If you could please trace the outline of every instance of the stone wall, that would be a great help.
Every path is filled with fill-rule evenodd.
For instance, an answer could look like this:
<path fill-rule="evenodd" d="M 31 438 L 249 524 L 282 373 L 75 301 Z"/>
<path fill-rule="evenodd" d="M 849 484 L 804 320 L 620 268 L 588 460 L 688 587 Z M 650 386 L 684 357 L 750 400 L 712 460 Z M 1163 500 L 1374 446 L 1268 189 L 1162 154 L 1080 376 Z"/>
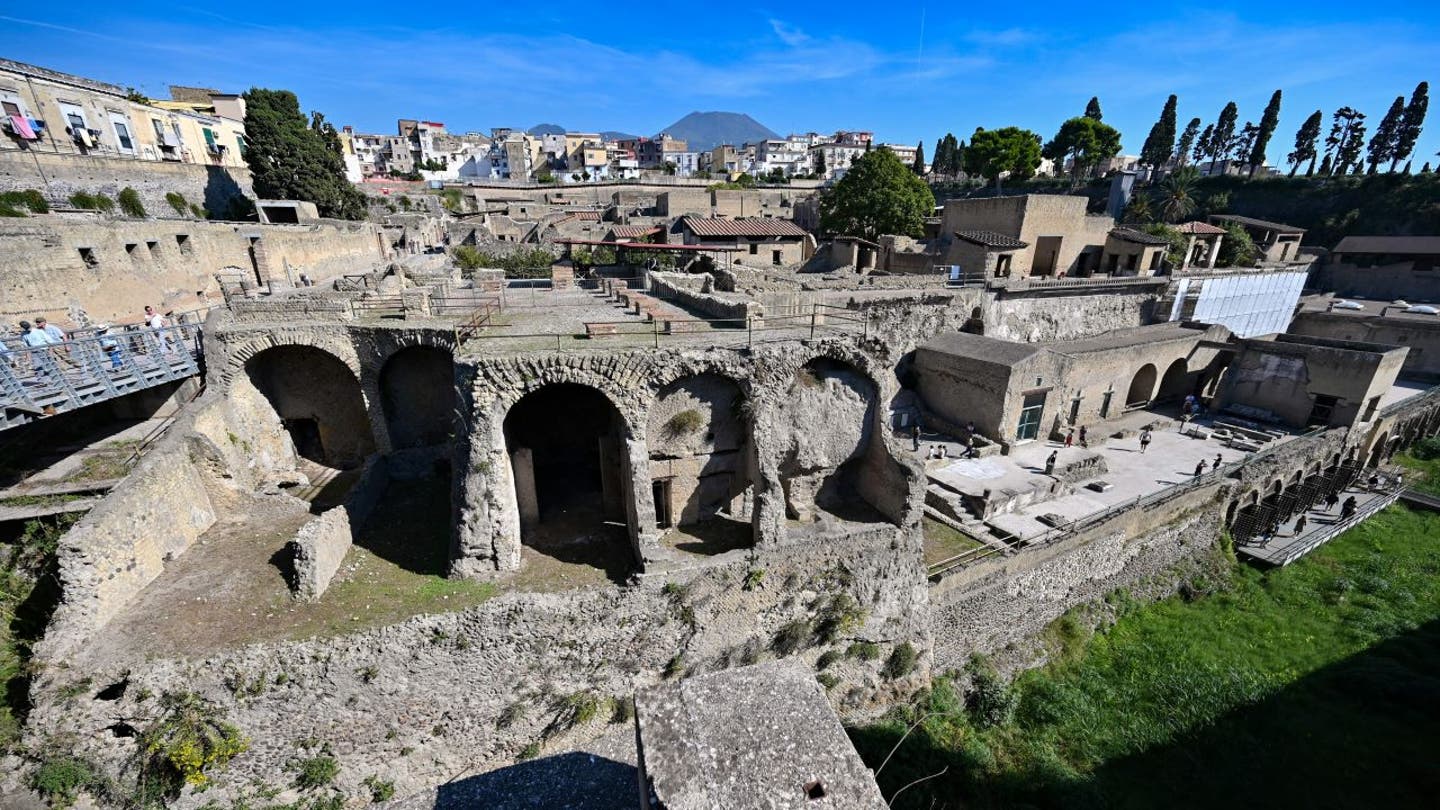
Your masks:
<path fill-rule="evenodd" d="M 648 276 L 651 293 L 662 300 L 673 301 L 700 313 L 700 317 L 744 322 L 748 317 L 763 317 L 764 309 L 759 304 L 737 295 L 730 297 L 695 288 L 694 277 L 668 273 L 650 272 Z"/>
<path fill-rule="evenodd" d="M 1036 293 L 1002 293 L 986 302 L 984 315 L 985 335 L 1025 342 L 1041 342 L 1079 339 L 1097 336 L 1113 330 L 1137 327 L 1152 322 L 1157 290 L 1151 288 L 1129 289 L 1110 289 L 1088 293 L 1082 289 Z"/>
<path fill-rule="evenodd" d="M 2 150 L 0 154 L 0 192 L 33 189 L 40 191 L 55 206 L 69 206 L 68 198 L 77 192 L 108 195 L 114 201 L 122 189 L 129 187 L 137 191 L 147 212 L 153 216 L 171 216 L 175 213 L 164 197 L 168 193 L 180 193 L 187 202 L 197 204 L 215 216 L 225 216 L 235 197 L 254 198 L 250 170 L 246 168 L 48 153 L 36 150 Z"/>
<path fill-rule="evenodd" d="M 384 495 L 390 478 L 388 460 L 377 455 L 370 458 L 343 503 L 326 511 L 301 527 L 287 546 L 292 555 L 293 571 L 292 591 L 295 598 L 307 601 L 318 601 L 339 569 L 353 544 L 353 539 Z"/>
<path fill-rule="evenodd" d="M 1440 382 L 1440 319 L 1429 316 L 1379 317 L 1357 317 L 1351 314 L 1313 311 L 1303 311 L 1295 316 L 1288 331 L 1293 334 L 1403 346 L 1409 349 L 1402 367 L 1402 374 Z"/>
<path fill-rule="evenodd" d="M 95 320 L 138 320 L 146 304 L 163 310 L 187 310 L 219 301 L 218 273 L 246 279 L 255 284 L 270 280 L 283 287 L 296 283 L 301 272 L 319 284 L 342 275 L 369 271 L 386 258 L 378 228 L 364 223 L 334 222 L 312 225 L 266 225 L 177 219 L 117 220 L 96 214 L 54 214 L 4 220 L 0 225 L 0 294 L 0 316 L 10 320 L 44 314 L 60 323 L 69 323 L 69 310 L 81 307 Z"/>

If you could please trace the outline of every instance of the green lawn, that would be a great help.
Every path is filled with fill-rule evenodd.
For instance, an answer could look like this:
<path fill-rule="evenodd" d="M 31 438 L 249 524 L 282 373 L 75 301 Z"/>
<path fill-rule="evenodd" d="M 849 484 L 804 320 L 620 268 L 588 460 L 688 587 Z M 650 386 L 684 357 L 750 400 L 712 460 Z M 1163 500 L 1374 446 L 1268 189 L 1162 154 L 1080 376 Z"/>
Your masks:
<path fill-rule="evenodd" d="M 1408 453 L 1397 454 L 1392 461 L 1410 470 L 1406 477 L 1408 486 L 1440 496 L 1440 440 L 1430 439 L 1420 443 Z"/>
<path fill-rule="evenodd" d="M 887 799 L 908 782 L 949 767 L 945 776 L 908 788 L 894 808 L 1077 807 L 1432 807 L 1440 790 L 1440 515 L 1394 506 L 1290 567 L 1265 573 L 1237 565 L 1227 589 L 1189 601 L 1177 598 L 1142 607 L 1117 593 L 1109 600 L 1120 618 L 1094 635 L 1073 615 L 1051 628 L 1054 663 L 965 699 L 944 678 L 915 704 L 883 722 L 850 732 L 866 761 L 878 767 L 911 720 L 935 711 L 879 776 Z"/>

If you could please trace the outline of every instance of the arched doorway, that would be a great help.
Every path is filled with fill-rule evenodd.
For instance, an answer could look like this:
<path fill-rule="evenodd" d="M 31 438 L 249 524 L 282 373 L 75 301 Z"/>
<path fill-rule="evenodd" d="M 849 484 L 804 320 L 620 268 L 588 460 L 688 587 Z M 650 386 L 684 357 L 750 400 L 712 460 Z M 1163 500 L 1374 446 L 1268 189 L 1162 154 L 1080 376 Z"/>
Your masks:
<path fill-rule="evenodd" d="M 1386 460 L 1389 441 L 1389 436 L 1388 431 L 1381 434 L 1373 445 L 1369 459 L 1368 466 L 1372 468 L 1378 467 Z"/>
<path fill-rule="evenodd" d="M 847 521 L 872 522 L 884 519 L 860 493 L 866 457 L 875 438 L 877 388 L 870 378 L 849 363 L 818 357 L 798 370 L 779 413 L 779 437 L 782 447 L 779 469 L 788 519 L 806 523 L 817 521 L 820 511 Z M 824 425 L 826 430 L 816 431 L 817 425 Z"/>
<path fill-rule="evenodd" d="M 1179 358 L 1171 363 L 1161 379 L 1159 391 L 1155 397 L 1157 401 L 1172 401 L 1179 400 L 1191 392 L 1191 388 L 1187 365 L 1185 358 Z"/>
<path fill-rule="evenodd" d="M 1155 387 L 1157 375 L 1157 368 L 1152 364 L 1147 363 L 1136 372 L 1129 387 L 1126 400 L 1127 407 L 1140 407 L 1148 404 L 1151 400 Z"/>
<path fill-rule="evenodd" d="M 299 456 L 330 467 L 347 468 L 358 466 L 374 449 L 374 442 L 359 382 L 348 366 L 328 352 L 310 346 L 288 345 L 268 348 L 250 357 L 243 368 L 249 383 L 263 395 L 287 432 Z"/>
<path fill-rule="evenodd" d="M 744 393 L 735 381 L 719 375 L 707 373 L 683 378 L 662 387 L 650 409 L 647 426 L 656 527 L 664 532 L 661 541 L 682 551 L 711 554 L 751 545 L 753 450 Z"/>
<path fill-rule="evenodd" d="M 547 385 L 525 395 L 506 414 L 503 430 L 512 467 L 523 544 L 562 562 L 581 563 L 604 569 L 613 579 L 622 578 L 635 564 L 627 534 L 625 490 L 628 485 L 621 416 L 605 394 L 589 386 L 565 383 Z"/>
<path fill-rule="evenodd" d="M 452 355 L 447 349 L 425 346 L 413 346 L 398 351 L 387 360 L 379 375 L 379 385 L 383 409 L 392 449 L 399 450 L 438 445 L 448 442 L 453 432 L 455 392 Z"/>

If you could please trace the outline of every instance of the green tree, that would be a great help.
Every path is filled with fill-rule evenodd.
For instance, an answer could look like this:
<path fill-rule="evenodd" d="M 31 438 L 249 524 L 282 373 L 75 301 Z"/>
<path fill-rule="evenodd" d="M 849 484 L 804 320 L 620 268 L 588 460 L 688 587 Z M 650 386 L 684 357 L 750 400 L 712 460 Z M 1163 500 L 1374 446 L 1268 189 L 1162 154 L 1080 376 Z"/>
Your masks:
<path fill-rule="evenodd" d="M 1059 165 L 1068 156 L 1072 164 L 1072 184 L 1077 185 L 1083 175 L 1118 154 L 1121 146 L 1121 134 L 1112 127 L 1090 117 L 1082 116 L 1067 120 L 1061 127 L 1054 139 L 1044 147 L 1043 156 L 1052 159 Z"/>
<path fill-rule="evenodd" d="M 1394 165 L 1400 160 L 1408 160 L 1421 133 L 1428 106 L 1428 83 L 1422 81 L 1417 86 L 1406 109 L 1402 124 L 1395 143 L 1395 148 L 1390 169 L 1394 171 Z"/>
<path fill-rule="evenodd" d="M 1161 210 L 1163 218 L 1169 222 L 1177 222 L 1192 216 L 1196 207 L 1195 191 L 1199 176 L 1199 170 L 1192 166 L 1178 168 L 1165 178 L 1161 186 Z"/>
<path fill-rule="evenodd" d="M 1307 177 L 1314 173 L 1317 156 L 1317 144 L 1323 121 L 1323 113 L 1317 109 L 1302 125 L 1296 134 L 1294 151 L 1290 152 L 1286 159 L 1293 165 L 1289 176 L 1294 177 L 1301 163 L 1308 161 Z"/>
<path fill-rule="evenodd" d="M 1212 161 L 1218 160 L 1228 153 L 1231 148 L 1235 135 L 1235 129 L 1238 122 L 1238 108 L 1234 101 L 1228 103 L 1222 110 L 1211 134 L 1208 155 Z"/>
<path fill-rule="evenodd" d="M 918 142 L 915 157 L 912 166 L 912 170 L 917 176 L 924 177 L 926 173 L 924 148 L 923 141 Z"/>
<path fill-rule="evenodd" d="M 1122 214 L 1122 221 L 1128 224 L 1143 225 L 1155 221 L 1149 197 L 1146 193 L 1135 193 L 1127 204 Z"/>
<path fill-rule="evenodd" d="M 1215 128 L 1214 123 L 1206 126 L 1196 142 L 1195 146 L 1192 153 L 1192 157 L 1196 163 L 1210 154 Z"/>
<path fill-rule="evenodd" d="M 1369 174 L 1375 174 L 1379 164 L 1389 161 L 1392 172 L 1395 159 L 1395 154 L 1403 125 L 1406 109 L 1404 96 L 1397 96 L 1377 127 L 1368 145 Z"/>
<path fill-rule="evenodd" d="M 1170 159 L 1176 136 L 1177 118 L 1176 108 L 1178 100 L 1176 95 L 1172 94 L 1168 98 L 1157 121 L 1152 127 L 1141 150 L 1141 162 L 1151 166 L 1155 176 L 1163 168 Z"/>
<path fill-rule="evenodd" d="M 1277 89 L 1273 94 L 1271 99 L 1264 111 L 1256 136 L 1249 152 L 1248 159 L 1250 166 L 1249 176 L 1253 178 L 1256 171 L 1265 161 L 1267 148 L 1278 124 L 1281 105 L 1282 91 Z"/>
<path fill-rule="evenodd" d="M 1226 234 L 1221 238 L 1221 243 L 1217 259 L 1217 265 L 1223 267 L 1248 267 L 1254 265 L 1258 252 L 1254 243 L 1248 232 L 1239 223 L 1226 223 L 1221 226 L 1226 230 Z"/>
<path fill-rule="evenodd" d="M 1364 142 L 1365 126 L 1365 114 L 1347 106 L 1339 109 L 1332 115 L 1332 128 L 1326 140 L 1326 158 L 1334 157 L 1331 166 L 1331 173 L 1337 176 L 1344 176 L 1352 166 L 1359 161 Z"/>
<path fill-rule="evenodd" d="M 815 175 L 819 178 L 825 178 L 827 174 L 827 168 L 823 150 L 821 149 L 815 149 L 814 169 Z M 701 175 L 697 171 L 697 176 Z M 708 178 L 708 173 L 705 174 Z"/>
<path fill-rule="evenodd" d="M 1092 97 L 1087 104 L 1084 114 L 1085 117 L 1098 122 L 1103 120 L 1103 115 L 1098 97 Z"/>
<path fill-rule="evenodd" d="M 1247 121 L 1237 135 L 1232 139 L 1228 157 L 1237 162 L 1246 160 L 1258 136 L 1259 128 L 1252 122 Z"/>
<path fill-rule="evenodd" d="M 1200 130 L 1201 119 L 1197 117 L 1191 119 L 1179 139 L 1176 149 L 1176 158 L 1181 165 L 1185 165 L 1190 158 L 1190 153 Z"/>
<path fill-rule="evenodd" d="M 244 157 L 252 172 L 252 183 L 257 196 L 264 199 L 286 199 L 313 202 L 322 216 L 360 220 L 365 214 L 364 196 L 345 178 L 343 159 L 324 131 L 323 117 L 313 116 L 308 126 L 295 94 L 289 91 L 253 88 L 243 95 L 246 102 L 245 124 L 247 143 Z M 322 129 L 312 128 L 318 118 Z"/>
<path fill-rule="evenodd" d="M 932 173 L 939 176 L 953 177 L 959 174 L 962 168 L 961 161 L 961 152 L 958 141 L 952 133 L 948 133 L 937 141 L 935 153 L 931 168 Z"/>
<path fill-rule="evenodd" d="M 890 150 L 878 149 L 861 155 L 852 164 L 844 177 L 823 194 L 820 203 L 820 227 L 828 233 L 850 235 L 874 240 L 882 234 L 895 234 L 916 237 L 923 235 L 923 221 L 933 212 L 935 201 L 929 186 L 917 176 Z"/>
<path fill-rule="evenodd" d="M 1189 237 L 1173 227 L 1159 223 L 1153 223 L 1140 228 L 1143 232 L 1166 239 L 1169 243 L 1166 254 L 1166 263 L 1172 269 L 1181 267 L 1184 263 L 1189 243 Z"/>
<path fill-rule="evenodd" d="M 953 134 L 947 134 L 946 142 L 947 150 L 946 172 L 953 177 L 958 177 L 964 169 L 965 144 L 957 139 Z"/>
<path fill-rule="evenodd" d="M 996 130 L 986 130 L 978 127 L 963 152 L 964 170 L 973 175 L 995 180 L 997 196 L 1001 189 L 1001 175 L 1007 173 L 1015 179 L 1026 179 L 1032 176 L 1042 160 L 1041 137 L 1032 131 L 1016 127 L 1006 127 Z"/>

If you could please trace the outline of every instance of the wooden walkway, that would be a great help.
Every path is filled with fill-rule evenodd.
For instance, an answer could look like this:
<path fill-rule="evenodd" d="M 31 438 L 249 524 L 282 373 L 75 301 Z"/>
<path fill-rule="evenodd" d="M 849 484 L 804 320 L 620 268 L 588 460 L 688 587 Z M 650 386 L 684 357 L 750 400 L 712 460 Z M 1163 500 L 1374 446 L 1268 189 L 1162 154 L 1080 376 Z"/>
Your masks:
<path fill-rule="evenodd" d="M 199 324 L 183 324 L 159 329 L 133 329 L 67 341 L 59 344 L 35 348 L 25 347 L 15 335 L 0 337 L 0 430 L 200 374 L 203 363 Z"/>
<path fill-rule="evenodd" d="M 1250 542 L 1236 543 L 1236 553 L 1240 556 L 1265 565 L 1282 566 L 1290 564 L 1393 503 L 1407 490 L 1382 487 L 1378 489 L 1360 488 L 1347 488 L 1338 493 L 1342 504 L 1349 497 L 1356 498 L 1357 508 L 1351 516 L 1342 519 L 1339 505 L 1333 510 L 1325 510 L 1322 503 L 1301 512 L 1306 518 L 1305 530 L 1297 534 L 1295 528 L 1299 515 L 1282 523 L 1274 534 L 1258 534 Z"/>

